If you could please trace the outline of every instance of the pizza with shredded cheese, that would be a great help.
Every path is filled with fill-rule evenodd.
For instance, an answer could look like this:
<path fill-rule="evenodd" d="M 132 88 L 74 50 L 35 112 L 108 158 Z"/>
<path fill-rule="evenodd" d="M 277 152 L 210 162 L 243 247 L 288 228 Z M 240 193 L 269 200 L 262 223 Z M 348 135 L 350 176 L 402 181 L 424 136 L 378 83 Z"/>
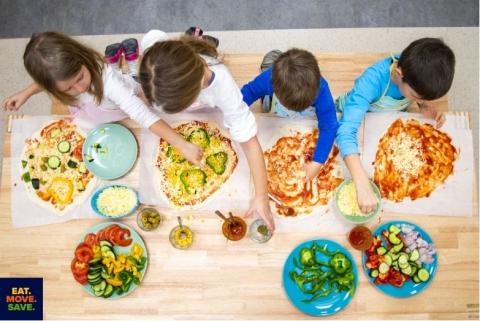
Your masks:
<path fill-rule="evenodd" d="M 83 201 L 94 187 L 94 176 L 86 167 L 82 155 L 82 149 L 85 138 L 80 129 L 72 122 L 65 120 L 58 120 L 44 126 L 30 138 L 26 140 L 21 156 L 21 177 L 29 197 L 37 203 L 60 215 L 64 214 L 68 208 Z"/>
<path fill-rule="evenodd" d="M 452 174 L 454 167 L 454 162 L 458 156 L 458 152 L 452 144 L 452 139 L 447 134 L 436 129 L 432 125 L 422 123 L 414 119 L 405 120 L 397 119 L 390 126 L 379 142 L 374 162 L 374 181 L 377 185 L 383 197 L 392 201 L 399 202 L 406 198 L 413 200 L 428 196 Z"/>
<path fill-rule="evenodd" d="M 287 209 L 276 204 L 275 212 L 282 217 L 297 217 L 311 214 L 315 208 L 327 205 L 333 195 L 334 190 L 343 180 L 343 175 L 338 156 L 339 152 L 338 148 L 334 146 L 326 162 L 322 165 L 322 169 L 318 176 L 309 182 L 304 182 L 305 173 L 303 169 L 307 162 L 311 161 L 318 137 L 318 130 L 316 129 L 310 132 L 303 133 L 296 131 L 290 135 L 282 137 L 270 148 L 264 152 L 266 164 L 268 180 L 268 191 L 285 206 L 293 209 L 293 211 L 288 211 Z"/>
<path fill-rule="evenodd" d="M 173 207 L 181 209 L 192 208 L 200 205 L 215 193 L 230 178 L 238 163 L 238 159 L 231 140 L 222 134 L 217 126 L 211 123 L 196 121 L 190 121 L 179 125 L 173 128 L 188 141 L 199 146 L 203 149 L 203 157 L 201 162 L 206 165 L 203 169 L 188 162 L 178 150 L 163 139 L 160 139 L 159 149 L 155 161 L 155 166 L 157 170 L 159 186 L 168 201 Z"/>

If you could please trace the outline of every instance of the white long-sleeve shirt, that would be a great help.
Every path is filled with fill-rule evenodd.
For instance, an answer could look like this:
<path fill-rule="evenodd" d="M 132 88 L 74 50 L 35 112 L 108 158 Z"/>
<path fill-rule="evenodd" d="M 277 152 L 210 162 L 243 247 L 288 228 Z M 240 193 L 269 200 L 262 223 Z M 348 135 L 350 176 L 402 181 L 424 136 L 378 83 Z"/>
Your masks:
<path fill-rule="evenodd" d="M 230 134 L 234 140 L 241 143 L 247 141 L 256 135 L 258 130 L 255 118 L 253 114 L 247 105 L 243 100 L 242 94 L 229 71 L 224 65 L 219 63 L 213 58 L 202 56 L 207 62 L 211 71 L 215 74 L 214 79 L 207 88 L 201 90 L 201 92 L 195 103 L 185 110 L 190 111 L 207 107 L 220 109 L 223 114 L 224 126 L 229 130 Z"/>
<path fill-rule="evenodd" d="M 148 128 L 160 119 L 137 95 L 141 90 L 140 85 L 128 75 L 122 75 L 119 71 L 114 69 L 110 66 L 106 65 L 103 72 L 102 77 L 104 89 L 103 98 L 100 104 L 97 108 L 107 111 L 117 110 L 121 110 L 125 113 L 132 119 L 140 124 L 143 128 Z M 95 103 L 94 96 L 88 93 L 84 93 L 77 96 L 78 105 Z"/>

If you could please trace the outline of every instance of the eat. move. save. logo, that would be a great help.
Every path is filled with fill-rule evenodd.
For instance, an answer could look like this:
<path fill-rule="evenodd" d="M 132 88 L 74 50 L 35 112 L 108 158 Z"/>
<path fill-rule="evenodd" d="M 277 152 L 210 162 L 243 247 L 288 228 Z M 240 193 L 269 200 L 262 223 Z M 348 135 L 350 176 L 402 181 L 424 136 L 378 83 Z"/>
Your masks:
<path fill-rule="evenodd" d="M 43 320 L 43 278 L 0 278 L 0 320 Z"/>

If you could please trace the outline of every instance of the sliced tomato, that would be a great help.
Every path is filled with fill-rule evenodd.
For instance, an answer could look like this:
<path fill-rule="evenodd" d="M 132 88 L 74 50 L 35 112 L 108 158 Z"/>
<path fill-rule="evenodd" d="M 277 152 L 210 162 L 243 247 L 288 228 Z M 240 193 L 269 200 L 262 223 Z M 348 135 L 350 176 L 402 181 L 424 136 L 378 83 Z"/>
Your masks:
<path fill-rule="evenodd" d="M 114 238 L 114 243 L 120 246 L 128 246 L 132 243 L 132 239 L 130 237 L 130 230 L 121 228 L 116 231 Z"/>
<path fill-rule="evenodd" d="M 90 233 L 86 235 L 84 239 L 84 243 L 88 245 L 90 248 L 94 245 L 97 244 L 96 239 L 96 235 L 92 233 Z"/>
<path fill-rule="evenodd" d="M 77 275 L 78 274 L 73 274 L 74 279 L 79 283 L 83 285 L 87 284 L 88 283 L 87 280 L 87 274 Z"/>
<path fill-rule="evenodd" d="M 111 243 L 115 243 L 115 236 L 118 231 L 122 229 L 120 226 L 116 225 L 109 229 L 109 231 L 107 233 L 107 238 Z"/>
<path fill-rule="evenodd" d="M 89 264 L 87 263 L 78 261 L 76 258 L 74 258 L 71 263 L 71 270 L 72 274 L 77 275 L 87 275 L 89 270 Z"/>
<path fill-rule="evenodd" d="M 78 261 L 88 263 L 89 261 L 93 259 L 94 255 L 92 250 L 90 246 L 89 246 L 85 243 L 80 243 L 77 247 L 75 251 L 75 256 Z"/>

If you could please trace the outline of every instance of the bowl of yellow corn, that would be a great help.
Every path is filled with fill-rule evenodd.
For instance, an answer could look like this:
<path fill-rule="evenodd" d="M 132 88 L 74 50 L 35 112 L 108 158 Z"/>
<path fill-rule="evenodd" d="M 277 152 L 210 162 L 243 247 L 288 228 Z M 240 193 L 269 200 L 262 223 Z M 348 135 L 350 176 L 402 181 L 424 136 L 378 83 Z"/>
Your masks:
<path fill-rule="evenodd" d="M 355 185 L 352 179 L 345 179 L 338 187 L 336 191 L 335 200 L 336 209 L 338 213 L 348 221 L 355 224 L 362 224 L 367 222 L 371 220 L 379 213 L 380 209 L 380 204 L 381 196 L 377 186 L 372 182 L 370 182 L 377 200 L 377 204 L 376 209 L 369 213 L 364 213 L 360 210 L 357 199 L 357 194 L 356 190 Z"/>

